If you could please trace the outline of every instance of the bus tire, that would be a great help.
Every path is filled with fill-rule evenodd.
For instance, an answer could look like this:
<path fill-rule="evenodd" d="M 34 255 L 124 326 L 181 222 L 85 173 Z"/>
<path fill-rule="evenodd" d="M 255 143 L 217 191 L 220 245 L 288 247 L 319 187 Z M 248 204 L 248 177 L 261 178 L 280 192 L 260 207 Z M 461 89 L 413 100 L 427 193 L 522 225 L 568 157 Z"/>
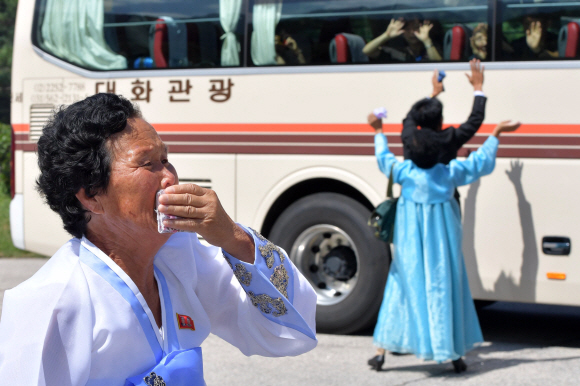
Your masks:
<path fill-rule="evenodd" d="M 373 326 L 381 304 L 390 260 L 390 249 L 387 244 L 375 238 L 367 223 L 371 212 L 360 203 L 346 196 L 334 193 L 317 193 L 303 198 L 290 205 L 277 219 L 269 235 L 270 240 L 285 249 L 292 261 L 309 281 L 317 293 L 318 301 L 316 317 L 317 331 L 328 333 L 352 333 Z"/>

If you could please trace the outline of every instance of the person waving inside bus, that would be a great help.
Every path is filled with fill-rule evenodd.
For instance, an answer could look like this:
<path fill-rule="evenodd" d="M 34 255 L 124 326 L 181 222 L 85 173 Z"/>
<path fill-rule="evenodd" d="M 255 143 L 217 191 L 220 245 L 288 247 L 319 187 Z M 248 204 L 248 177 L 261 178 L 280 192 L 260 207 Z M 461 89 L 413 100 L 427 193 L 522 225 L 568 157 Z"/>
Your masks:
<path fill-rule="evenodd" d="M 411 62 L 434 61 L 441 61 L 442 57 L 439 49 L 435 46 L 431 37 L 431 32 L 435 25 L 429 21 L 421 22 L 418 18 L 408 20 L 400 19 L 392 19 L 389 24 L 385 32 L 365 45 L 362 53 L 379 62 Z"/>

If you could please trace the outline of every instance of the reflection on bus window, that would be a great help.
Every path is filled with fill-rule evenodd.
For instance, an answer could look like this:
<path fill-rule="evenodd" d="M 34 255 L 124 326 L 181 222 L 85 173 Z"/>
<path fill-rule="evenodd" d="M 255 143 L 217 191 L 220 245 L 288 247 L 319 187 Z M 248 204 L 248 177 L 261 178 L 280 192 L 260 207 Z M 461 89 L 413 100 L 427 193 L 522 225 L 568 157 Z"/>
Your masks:
<path fill-rule="evenodd" d="M 243 39 L 242 0 L 219 1 L 211 0 L 97 0 L 89 2 L 85 0 L 39 0 L 37 12 L 39 16 L 35 34 L 35 43 L 48 52 L 62 59 L 85 68 L 97 70 L 110 70 L 156 68 L 182 68 L 239 66 L 241 46 Z"/>
<path fill-rule="evenodd" d="M 387 2 L 383 0 L 344 0 L 338 1 L 316 0 L 255 0 L 251 2 L 252 16 L 251 57 L 253 65 L 322 65 L 346 63 L 407 63 L 433 61 L 466 61 L 474 57 L 484 60 L 489 57 L 487 29 L 488 0 L 395 0 Z"/>
<path fill-rule="evenodd" d="M 580 52 L 577 44 L 580 33 L 580 2 L 560 1 L 504 0 L 498 3 L 498 13 L 501 17 L 500 21 L 502 29 L 500 60 L 548 60 L 570 58 L 578 58 Z"/>

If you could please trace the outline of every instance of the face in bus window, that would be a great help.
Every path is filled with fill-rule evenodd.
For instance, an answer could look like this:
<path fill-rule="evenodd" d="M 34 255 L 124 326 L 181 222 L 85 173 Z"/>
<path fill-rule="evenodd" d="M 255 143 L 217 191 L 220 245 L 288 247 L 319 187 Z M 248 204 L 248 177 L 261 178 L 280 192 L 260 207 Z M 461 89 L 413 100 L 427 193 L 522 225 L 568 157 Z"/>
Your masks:
<path fill-rule="evenodd" d="M 409 20 L 405 22 L 404 30 L 403 35 L 404 39 L 411 45 L 414 45 L 419 43 L 419 39 L 416 37 L 415 32 L 419 32 L 419 31 L 421 24 L 419 20 L 417 19 L 412 19 L 414 20 Z"/>
<path fill-rule="evenodd" d="M 295 39 L 284 31 L 279 34 L 275 34 L 276 63 L 280 65 L 288 65 L 303 64 L 305 63 L 305 59 L 303 54 Z"/>
<path fill-rule="evenodd" d="M 515 59 L 524 60 L 551 59 L 558 57 L 558 35 L 550 31 L 551 21 L 546 15 L 538 14 L 540 15 L 526 15 L 523 19 L 522 23 L 524 36 L 514 40 L 511 43 L 511 50 Z"/>
<path fill-rule="evenodd" d="M 473 31 L 470 40 L 470 44 L 472 51 L 474 57 L 481 60 L 485 60 L 487 55 L 487 24 L 481 22 Z"/>

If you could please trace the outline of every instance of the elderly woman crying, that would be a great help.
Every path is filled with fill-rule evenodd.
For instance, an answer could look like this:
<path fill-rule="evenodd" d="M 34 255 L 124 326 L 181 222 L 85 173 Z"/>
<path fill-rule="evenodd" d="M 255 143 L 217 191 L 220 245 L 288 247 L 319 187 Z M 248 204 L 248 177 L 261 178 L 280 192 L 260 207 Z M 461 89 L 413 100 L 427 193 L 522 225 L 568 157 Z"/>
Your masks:
<path fill-rule="evenodd" d="M 8 385 L 204 385 L 201 345 L 211 331 L 248 355 L 291 356 L 307 352 L 316 346 L 314 321 L 316 302 L 315 293 L 284 252 L 255 231 L 234 222 L 223 209 L 215 192 L 195 185 L 178 185 L 178 176 L 168 157 L 167 148 L 154 129 L 128 100 L 112 94 L 98 94 L 59 110 L 45 128 L 38 142 L 39 190 L 52 210 L 59 214 L 67 231 L 73 236 L 32 278 L 5 294 L 0 332 L 0 378 Z M 170 216 L 163 225 L 183 232 L 171 234 L 159 233 L 156 211 Z M 196 234 L 206 239 L 210 246 L 201 245 Z M 163 193 L 156 205 L 156 193 L 162 189 Z M 32 324 L 21 321 L 32 316 Z"/>

